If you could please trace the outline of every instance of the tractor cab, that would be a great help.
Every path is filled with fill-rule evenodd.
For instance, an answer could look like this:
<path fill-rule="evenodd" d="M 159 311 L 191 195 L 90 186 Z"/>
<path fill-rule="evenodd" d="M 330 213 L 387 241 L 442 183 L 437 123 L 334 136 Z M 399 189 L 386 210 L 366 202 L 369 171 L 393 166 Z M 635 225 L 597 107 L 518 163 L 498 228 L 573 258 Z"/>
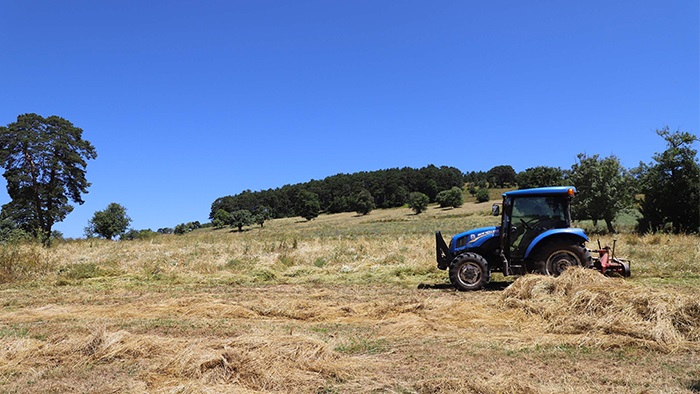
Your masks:
<path fill-rule="evenodd" d="M 536 271 L 546 272 L 547 268 L 536 266 L 539 262 L 534 259 L 530 258 L 535 247 L 543 240 L 553 235 L 575 236 L 574 241 L 585 242 L 587 238 L 581 229 L 571 229 L 570 203 L 575 194 L 575 187 L 548 187 L 543 188 L 519 190 L 503 193 L 503 213 L 501 223 L 501 229 L 508 229 L 500 232 L 500 247 L 504 263 L 503 274 L 523 274 Z"/>

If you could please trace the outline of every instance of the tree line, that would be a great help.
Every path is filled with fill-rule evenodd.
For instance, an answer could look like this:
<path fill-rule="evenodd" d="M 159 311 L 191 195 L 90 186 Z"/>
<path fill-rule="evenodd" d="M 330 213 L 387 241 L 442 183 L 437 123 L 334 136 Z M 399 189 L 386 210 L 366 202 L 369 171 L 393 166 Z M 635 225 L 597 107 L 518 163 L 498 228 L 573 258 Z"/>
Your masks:
<path fill-rule="evenodd" d="M 418 192 L 427 196 L 430 201 L 435 201 L 440 192 L 465 185 L 462 171 L 453 167 L 430 165 L 419 169 L 405 167 L 350 174 L 337 174 L 323 179 L 254 192 L 246 190 L 238 194 L 218 198 L 211 204 L 210 219 L 222 224 L 227 216 L 239 211 L 247 211 L 255 218 L 265 215 L 269 218 L 276 218 L 300 216 L 310 220 L 316 217 L 322 212 L 328 213 L 355 212 L 366 214 L 376 208 L 390 208 L 403 206 L 409 202 L 410 193 Z"/>
<path fill-rule="evenodd" d="M 338 174 L 322 179 L 255 192 L 246 190 L 238 194 L 218 198 L 211 204 L 210 223 L 189 222 L 155 231 L 127 229 L 131 220 L 126 214 L 126 208 L 113 202 L 103 211 L 97 211 L 86 227 L 86 235 L 111 239 L 117 236 L 127 239 L 145 238 L 159 234 L 182 234 L 204 226 L 243 228 L 254 223 L 263 226 L 268 219 L 299 216 L 311 220 L 322 213 L 356 212 L 365 215 L 377 208 L 389 208 L 407 205 L 417 213 L 422 212 L 430 202 L 437 202 L 444 207 L 461 205 L 463 186 L 480 201 L 488 200 L 488 187 L 511 187 L 526 188 L 561 185 L 574 185 L 580 191 L 572 206 L 574 218 L 605 222 L 609 231 L 614 233 L 613 220 L 621 210 L 637 207 L 639 214 L 638 228 L 641 232 L 656 231 L 670 231 L 676 233 L 700 232 L 700 165 L 693 145 L 699 140 L 697 136 L 687 132 L 671 131 L 667 127 L 656 132 L 666 143 L 666 149 L 654 155 L 651 161 L 626 170 L 614 155 L 604 158 L 580 154 L 570 169 L 542 166 L 530 168 L 518 173 L 509 165 L 499 165 L 487 171 L 473 171 L 465 173 L 454 167 L 431 165 L 417 169 L 407 167 L 349 174 Z M 83 130 L 59 116 L 42 117 L 36 114 L 23 114 L 6 126 L 0 126 L 0 165 L 3 169 L 11 202 L 3 205 L 0 214 L 0 242 L 19 237 L 30 237 L 49 245 L 52 239 L 61 236 L 53 230 L 53 225 L 63 220 L 73 209 L 72 204 L 81 204 L 90 184 L 85 177 L 87 161 L 97 158 L 95 147 L 81 137 Z"/>

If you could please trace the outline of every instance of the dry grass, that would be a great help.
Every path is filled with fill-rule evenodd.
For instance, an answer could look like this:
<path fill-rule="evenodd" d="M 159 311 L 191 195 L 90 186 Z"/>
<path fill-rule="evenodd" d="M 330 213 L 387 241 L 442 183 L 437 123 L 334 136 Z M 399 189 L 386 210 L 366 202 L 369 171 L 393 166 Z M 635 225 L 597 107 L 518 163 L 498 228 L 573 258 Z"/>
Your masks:
<path fill-rule="evenodd" d="M 63 244 L 46 251 L 29 246 L 1 252 L 17 260 L 1 260 L 13 275 L 5 275 L 0 286 L 0 392 L 273 393 L 334 393 L 357 392 L 420 393 L 689 393 L 700 391 L 700 309 L 696 288 L 700 272 L 698 238 L 661 235 L 641 237 L 622 235 L 618 244 L 618 254 L 634 259 L 632 280 L 605 278 L 591 271 L 573 270 L 558 278 L 526 275 L 504 290 L 458 293 L 448 287 L 445 273 L 434 268 L 432 231 L 442 229 L 448 236 L 469 227 L 495 224 L 486 205 L 467 204 L 462 209 L 444 210 L 433 208 L 418 217 L 406 209 L 376 211 L 367 216 L 348 214 L 325 216 L 309 223 L 287 218 L 241 232 L 203 230 L 182 237 L 164 236 L 141 242 L 80 241 Z M 38 261 L 33 271 L 18 269 L 23 257 Z M 496 276 L 501 288 L 511 283 Z"/>

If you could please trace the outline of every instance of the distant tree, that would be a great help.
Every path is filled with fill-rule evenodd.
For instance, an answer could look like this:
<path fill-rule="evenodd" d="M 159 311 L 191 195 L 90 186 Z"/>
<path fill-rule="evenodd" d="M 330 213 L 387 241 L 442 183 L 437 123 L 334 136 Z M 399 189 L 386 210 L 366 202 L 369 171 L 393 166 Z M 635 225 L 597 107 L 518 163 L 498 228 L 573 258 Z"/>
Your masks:
<path fill-rule="evenodd" d="M 445 190 L 438 193 L 436 199 L 439 204 L 441 208 L 452 207 L 459 207 L 463 205 L 463 198 L 462 189 L 458 187 L 454 187 L 449 190 Z"/>
<path fill-rule="evenodd" d="M 65 240 L 64 236 L 62 232 L 58 230 L 52 230 L 51 235 L 52 242 L 55 241 L 63 241 Z"/>
<path fill-rule="evenodd" d="M 640 202 L 640 211 L 642 216 L 639 220 L 638 227 L 641 232 L 662 230 L 668 224 L 674 233 L 687 233 L 700 231 L 700 165 L 697 158 L 697 151 L 691 146 L 700 139 L 693 134 L 678 131 L 671 133 L 668 127 L 657 131 L 658 135 L 665 139 L 668 148 L 663 152 L 653 155 L 654 162 L 647 165 L 643 164 L 636 170 L 640 185 L 640 192 L 643 196 Z"/>
<path fill-rule="evenodd" d="M 32 236 L 17 226 L 15 222 L 7 218 L 0 218 L 0 243 L 3 243 L 19 241 L 27 239 L 31 239 Z"/>
<path fill-rule="evenodd" d="M 409 196 L 408 206 L 417 214 L 421 213 L 427 209 L 429 202 L 429 197 L 421 192 L 411 192 Z"/>
<path fill-rule="evenodd" d="M 160 228 L 156 231 L 160 234 L 173 234 L 174 230 L 175 229 L 171 228 L 166 227 L 164 228 Z"/>
<path fill-rule="evenodd" d="M 367 215 L 375 208 L 375 204 L 374 199 L 369 191 L 364 189 L 354 196 L 353 201 L 353 206 L 356 213 L 363 215 Z"/>
<path fill-rule="evenodd" d="M 240 233 L 243 227 L 254 223 L 253 217 L 252 213 L 248 210 L 242 209 L 244 210 L 239 210 L 235 211 L 230 214 L 230 225 L 237 228 Z"/>
<path fill-rule="evenodd" d="M 266 206 L 259 206 L 255 211 L 253 215 L 254 216 L 253 221 L 257 224 L 262 228 L 264 225 L 265 221 L 270 220 L 271 218 L 271 211 L 270 207 Z"/>
<path fill-rule="evenodd" d="M 199 221 L 195 221 L 193 222 L 182 223 L 174 227 L 173 233 L 177 235 L 182 235 L 190 232 L 200 228 L 202 227 Z"/>
<path fill-rule="evenodd" d="M 297 194 L 297 205 L 296 210 L 298 215 L 304 218 L 309 221 L 315 218 L 319 215 L 321 209 L 320 206 L 320 202 L 318 197 L 315 193 L 303 190 Z"/>
<path fill-rule="evenodd" d="M 516 179 L 519 189 L 524 189 L 549 186 L 559 186 L 564 184 L 564 171 L 557 167 L 538 166 L 538 167 L 529 168 L 517 174 Z"/>
<path fill-rule="evenodd" d="M 475 196 L 478 203 L 481 203 L 486 202 L 490 200 L 490 197 L 488 188 L 479 188 L 476 193 Z"/>
<path fill-rule="evenodd" d="M 613 221 L 619 212 L 631 206 L 634 201 L 634 181 L 630 174 L 623 168 L 617 157 L 613 156 L 602 159 L 597 155 L 589 157 L 585 154 L 578 154 L 579 163 L 573 164 L 568 181 L 576 187 L 578 194 L 572 204 L 572 217 L 580 220 L 591 219 L 596 225 L 598 220 L 605 220 L 608 232 L 615 233 Z"/>
<path fill-rule="evenodd" d="M 117 203 L 110 203 L 105 210 L 95 212 L 93 216 L 89 221 L 84 233 L 89 237 L 95 235 L 97 235 L 111 240 L 115 236 L 123 234 L 127 229 L 132 220 L 126 215 L 126 208 Z"/>
<path fill-rule="evenodd" d="M 153 231 L 150 229 L 134 230 L 136 229 L 130 229 L 120 236 L 120 240 L 150 240 L 154 238 L 158 233 Z"/>
<path fill-rule="evenodd" d="M 516 181 L 516 173 L 512 166 L 508 165 L 502 165 L 491 168 L 487 173 L 488 182 L 490 183 L 492 187 L 504 187 L 507 185 L 513 185 Z"/>
<path fill-rule="evenodd" d="M 350 211 L 351 199 L 346 196 L 335 196 L 331 201 L 327 209 L 329 213 L 333 213 L 346 212 Z"/>
<path fill-rule="evenodd" d="M 175 235 L 182 235 L 190 231 L 192 231 L 187 225 L 186 223 L 183 223 L 176 225 L 173 232 L 174 232 Z"/>
<path fill-rule="evenodd" d="M 483 171 L 476 172 L 472 171 L 468 173 L 465 173 L 463 178 L 464 182 L 469 184 L 476 185 L 480 183 L 484 185 L 488 182 L 488 174 Z"/>
<path fill-rule="evenodd" d="M 215 228 L 223 228 L 226 226 L 231 224 L 231 215 L 227 211 L 223 209 L 219 209 L 214 215 L 213 217 L 212 224 L 213 224 Z"/>
<path fill-rule="evenodd" d="M 56 116 L 45 118 L 36 114 L 25 114 L 17 117 L 17 121 L 0 128 L 0 164 L 5 170 L 4 176 L 7 182 L 7 189 L 11 201 L 1 207 L 5 217 L 10 219 L 49 246 L 54 223 L 61 222 L 73 209 L 69 202 L 83 204 L 82 195 L 86 193 L 90 184 L 85 177 L 87 160 L 96 158 L 97 154 L 90 142 L 82 139 L 82 130 L 63 118 Z"/>

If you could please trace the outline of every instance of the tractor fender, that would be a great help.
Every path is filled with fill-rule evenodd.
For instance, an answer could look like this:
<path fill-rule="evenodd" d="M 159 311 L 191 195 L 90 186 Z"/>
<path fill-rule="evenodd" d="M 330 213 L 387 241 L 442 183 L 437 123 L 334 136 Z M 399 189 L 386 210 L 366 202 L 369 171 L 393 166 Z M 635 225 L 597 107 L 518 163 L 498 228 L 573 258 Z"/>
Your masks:
<path fill-rule="evenodd" d="M 544 232 L 537 236 L 530 244 L 527 249 L 525 253 L 524 258 L 528 258 L 533 250 L 544 241 L 557 237 L 564 235 L 577 239 L 582 243 L 588 242 L 588 238 L 583 230 L 579 228 L 561 228 L 559 229 L 551 229 Z"/>

